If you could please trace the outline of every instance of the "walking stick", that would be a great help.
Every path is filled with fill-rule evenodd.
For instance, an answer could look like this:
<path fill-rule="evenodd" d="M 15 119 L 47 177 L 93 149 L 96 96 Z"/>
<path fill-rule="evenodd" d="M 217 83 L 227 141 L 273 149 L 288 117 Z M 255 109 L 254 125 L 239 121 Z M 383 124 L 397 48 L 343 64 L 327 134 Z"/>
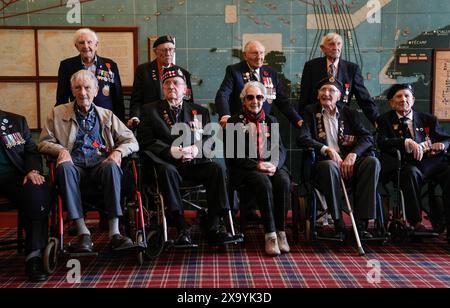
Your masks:
<path fill-rule="evenodd" d="M 343 179 L 341 175 L 340 180 L 341 180 L 341 184 L 345 199 L 346 203 L 348 209 L 352 224 L 352 226 L 357 244 L 359 255 L 365 255 L 360 239 L 355 221 L 351 206 L 349 200 L 345 184 Z"/>

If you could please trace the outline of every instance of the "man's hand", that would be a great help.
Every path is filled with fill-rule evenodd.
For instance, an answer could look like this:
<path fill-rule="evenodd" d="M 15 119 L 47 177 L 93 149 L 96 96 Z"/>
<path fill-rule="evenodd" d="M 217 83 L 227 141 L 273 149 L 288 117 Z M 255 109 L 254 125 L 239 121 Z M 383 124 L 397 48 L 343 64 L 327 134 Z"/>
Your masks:
<path fill-rule="evenodd" d="M 112 151 L 110 155 L 107 157 L 105 161 L 114 161 L 120 168 L 121 164 L 122 154 L 120 151 L 115 150 L 113 151 Z"/>
<path fill-rule="evenodd" d="M 327 148 L 326 153 L 329 158 L 330 159 L 336 162 L 339 168 L 340 168 L 342 163 L 342 159 L 337 151 L 330 147 Z"/>
<path fill-rule="evenodd" d="M 57 167 L 62 163 L 68 161 L 68 162 L 72 162 L 72 159 L 70 154 L 67 149 L 64 149 L 59 152 L 56 163 L 56 167 Z"/>
<path fill-rule="evenodd" d="M 223 128 L 225 128 L 228 120 L 230 117 L 229 115 L 225 115 L 223 116 L 222 116 L 219 122 L 220 126 Z"/>
<path fill-rule="evenodd" d="M 273 176 L 276 171 L 276 166 L 269 162 L 258 162 L 256 167 L 258 171 L 269 176 Z"/>
<path fill-rule="evenodd" d="M 354 166 L 357 156 L 355 153 L 349 153 L 344 160 L 341 166 L 341 173 L 344 179 L 348 180 L 349 179 L 353 176 Z"/>
<path fill-rule="evenodd" d="M 136 117 L 132 117 L 134 118 L 130 118 L 127 122 L 128 129 L 129 128 L 131 129 L 137 126 L 138 124 L 139 126 L 140 120 Z"/>
<path fill-rule="evenodd" d="M 433 143 L 431 149 L 431 154 L 433 155 L 437 154 L 445 149 L 445 145 L 442 143 Z"/>
<path fill-rule="evenodd" d="M 42 185 L 45 181 L 45 180 L 44 176 L 40 175 L 36 170 L 32 170 L 24 177 L 23 184 L 24 185 L 29 181 L 36 185 Z"/>

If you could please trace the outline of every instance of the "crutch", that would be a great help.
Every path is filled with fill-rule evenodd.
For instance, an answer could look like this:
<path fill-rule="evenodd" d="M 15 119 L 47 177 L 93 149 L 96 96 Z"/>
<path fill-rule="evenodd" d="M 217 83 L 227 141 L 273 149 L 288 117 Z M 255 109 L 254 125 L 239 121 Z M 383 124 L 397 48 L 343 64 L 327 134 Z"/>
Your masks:
<path fill-rule="evenodd" d="M 349 213 L 351 220 L 354 233 L 357 244 L 359 255 L 365 255 L 360 239 L 355 221 L 351 206 L 349 200 L 345 184 L 343 179 L 341 175 L 340 179 L 342 188 L 346 203 Z"/>

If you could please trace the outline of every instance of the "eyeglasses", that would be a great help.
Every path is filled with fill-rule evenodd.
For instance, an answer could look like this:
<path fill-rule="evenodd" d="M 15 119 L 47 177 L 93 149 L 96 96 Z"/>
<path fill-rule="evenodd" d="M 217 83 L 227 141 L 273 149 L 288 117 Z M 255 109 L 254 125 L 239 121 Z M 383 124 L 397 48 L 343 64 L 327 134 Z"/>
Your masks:
<path fill-rule="evenodd" d="M 170 53 L 170 54 L 174 53 L 176 49 L 174 48 L 158 48 L 160 49 L 155 49 L 158 51 L 164 54 L 166 53 Z"/>
<path fill-rule="evenodd" d="M 333 88 L 330 88 L 327 87 L 319 89 L 319 92 L 324 93 L 328 91 L 329 92 L 332 94 L 334 94 L 338 92 L 339 91 Z"/>
<path fill-rule="evenodd" d="M 245 96 L 246 99 L 251 101 L 255 99 L 255 96 L 251 94 Z M 264 100 L 264 96 L 262 95 L 256 95 L 256 99 L 259 101 L 260 101 Z"/>

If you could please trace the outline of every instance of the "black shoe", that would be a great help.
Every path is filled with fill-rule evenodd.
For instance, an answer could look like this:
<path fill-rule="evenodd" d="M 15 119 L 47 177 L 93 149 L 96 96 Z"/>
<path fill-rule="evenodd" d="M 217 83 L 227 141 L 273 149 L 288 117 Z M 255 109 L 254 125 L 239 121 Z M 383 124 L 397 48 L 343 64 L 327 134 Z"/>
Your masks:
<path fill-rule="evenodd" d="M 93 251 L 93 244 L 91 238 L 89 234 L 79 234 L 70 244 L 70 251 L 76 253 L 85 253 L 83 252 L 89 253 Z"/>
<path fill-rule="evenodd" d="M 359 232 L 359 235 L 361 240 L 366 239 L 366 240 L 368 239 L 372 239 L 373 237 L 373 236 L 369 231 L 365 230 L 361 232 Z"/>
<path fill-rule="evenodd" d="M 220 246 L 228 243 L 233 241 L 234 240 L 230 233 L 229 233 L 224 230 L 219 229 L 219 230 L 215 232 L 210 230 L 207 236 L 208 240 L 208 244 L 211 246 Z"/>
<path fill-rule="evenodd" d="M 192 246 L 193 244 L 191 237 L 190 231 L 188 229 L 184 229 L 180 231 L 178 236 L 174 244 L 176 246 Z"/>
<path fill-rule="evenodd" d="M 26 275 L 28 276 L 28 280 L 32 282 L 40 282 L 45 281 L 48 279 L 48 275 L 44 269 L 43 262 L 41 257 L 35 256 L 26 261 Z"/>
<path fill-rule="evenodd" d="M 109 245 L 111 250 L 120 250 L 127 249 L 133 246 L 133 241 L 128 237 L 124 236 L 120 234 L 114 234 L 110 240 Z"/>

